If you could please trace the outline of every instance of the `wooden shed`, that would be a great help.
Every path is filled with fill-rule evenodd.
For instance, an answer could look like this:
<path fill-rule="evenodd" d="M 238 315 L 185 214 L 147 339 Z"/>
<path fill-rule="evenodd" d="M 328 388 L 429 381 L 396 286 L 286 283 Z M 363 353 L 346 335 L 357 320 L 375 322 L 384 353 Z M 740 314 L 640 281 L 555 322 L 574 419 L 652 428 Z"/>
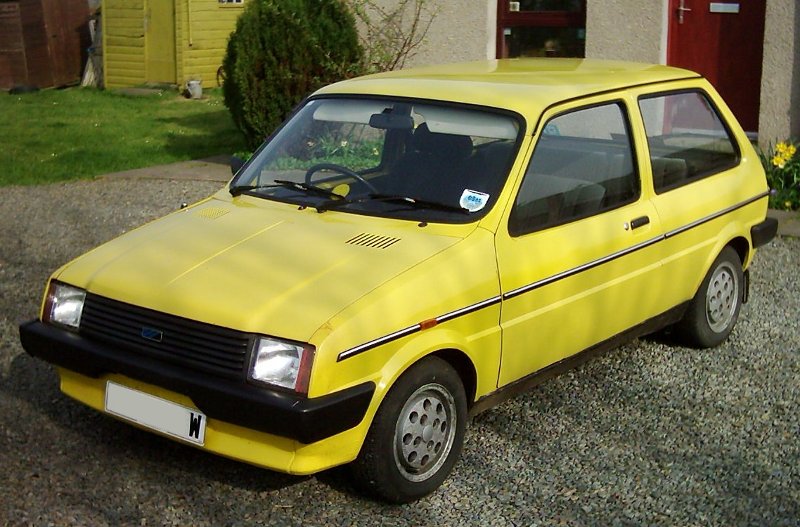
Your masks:
<path fill-rule="evenodd" d="M 217 72 L 223 60 L 229 35 L 235 28 L 236 20 L 243 10 L 245 0 L 102 0 L 102 14 L 105 86 L 110 88 L 132 86 L 151 83 L 184 85 L 190 80 L 201 80 L 204 87 L 217 86 Z"/>
<path fill-rule="evenodd" d="M 89 42 L 89 8 L 86 0 L 0 0 L 0 89 L 7 89 L 17 86 L 33 86 L 41 88 L 77 84 L 80 80 Z"/>

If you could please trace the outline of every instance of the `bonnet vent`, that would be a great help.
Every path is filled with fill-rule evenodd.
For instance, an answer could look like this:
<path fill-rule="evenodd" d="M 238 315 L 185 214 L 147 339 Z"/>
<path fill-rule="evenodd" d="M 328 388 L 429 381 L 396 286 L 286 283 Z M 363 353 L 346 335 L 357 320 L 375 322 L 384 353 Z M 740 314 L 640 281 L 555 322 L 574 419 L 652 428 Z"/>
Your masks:
<path fill-rule="evenodd" d="M 227 214 L 229 211 L 228 209 L 217 207 L 209 207 L 200 210 L 196 213 L 199 217 L 212 220 L 217 219 Z"/>
<path fill-rule="evenodd" d="M 392 237 L 375 235 L 366 233 L 362 233 L 350 239 L 346 243 L 348 244 L 373 248 L 380 249 L 386 249 L 400 241 L 400 239 Z"/>

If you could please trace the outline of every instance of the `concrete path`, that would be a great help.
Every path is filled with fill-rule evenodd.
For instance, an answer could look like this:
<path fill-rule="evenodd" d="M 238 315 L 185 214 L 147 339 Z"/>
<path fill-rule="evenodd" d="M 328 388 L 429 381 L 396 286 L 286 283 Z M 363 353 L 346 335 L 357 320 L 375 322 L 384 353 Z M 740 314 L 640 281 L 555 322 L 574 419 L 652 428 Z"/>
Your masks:
<path fill-rule="evenodd" d="M 110 179 L 121 178 L 144 179 L 195 180 L 202 181 L 213 181 L 226 182 L 230 180 L 232 176 L 230 169 L 230 156 L 221 155 L 202 159 L 136 169 L 107 174 L 100 177 Z"/>
<path fill-rule="evenodd" d="M 221 155 L 202 159 L 131 170 L 108 174 L 101 178 L 169 179 L 180 180 L 216 181 L 223 183 L 229 181 L 232 176 L 230 169 L 230 156 Z M 768 216 L 777 218 L 779 222 L 778 235 L 800 238 L 800 211 L 788 211 L 770 210 Z"/>
<path fill-rule="evenodd" d="M 783 211 L 770 209 L 767 216 L 777 218 L 779 222 L 778 234 L 782 236 L 789 236 L 797 238 L 800 238 L 800 211 Z"/>

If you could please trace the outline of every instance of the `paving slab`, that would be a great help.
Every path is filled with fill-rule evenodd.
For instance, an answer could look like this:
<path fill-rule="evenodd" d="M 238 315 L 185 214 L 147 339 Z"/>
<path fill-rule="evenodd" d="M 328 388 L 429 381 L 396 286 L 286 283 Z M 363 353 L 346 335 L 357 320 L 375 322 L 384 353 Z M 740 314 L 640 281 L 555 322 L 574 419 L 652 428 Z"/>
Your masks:
<path fill-rule="evenodd" d="M 779 222 L 778 233 L 779 235 L 800 238 L 800 211 L 787 211 L 770 209 L 767 216 L 776 218 Z"/>
<path fill-rule="evenodd" d="M 107 174 L 100 177 L 107 179 L 129 178 L 134 179 L 154 179 L 212 181 L 227 182 L 232 176 L 230 169 L 230 155 L 221 155 L 201 159 L 129 170 Z"/>

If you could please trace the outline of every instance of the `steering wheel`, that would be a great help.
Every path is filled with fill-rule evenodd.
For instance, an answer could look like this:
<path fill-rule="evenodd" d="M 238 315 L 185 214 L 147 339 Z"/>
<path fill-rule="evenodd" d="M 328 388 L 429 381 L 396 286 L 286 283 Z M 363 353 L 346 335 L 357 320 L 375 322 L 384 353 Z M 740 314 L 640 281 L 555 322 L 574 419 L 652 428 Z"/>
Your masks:
<path fill-rule="evenodd" d="M 322 163 L 311 166 L 306 172 L 305 177 L 305 183 L 310 185 L 314 174 L 322 170 L 327 170 L 334 171 L 352 178 L 362 183 L 374 194 L 378 194 L 379 192 L 372 183 L 368 181 L 362 176 L 354 171 L 340 165 L 329 163 Z"/>

